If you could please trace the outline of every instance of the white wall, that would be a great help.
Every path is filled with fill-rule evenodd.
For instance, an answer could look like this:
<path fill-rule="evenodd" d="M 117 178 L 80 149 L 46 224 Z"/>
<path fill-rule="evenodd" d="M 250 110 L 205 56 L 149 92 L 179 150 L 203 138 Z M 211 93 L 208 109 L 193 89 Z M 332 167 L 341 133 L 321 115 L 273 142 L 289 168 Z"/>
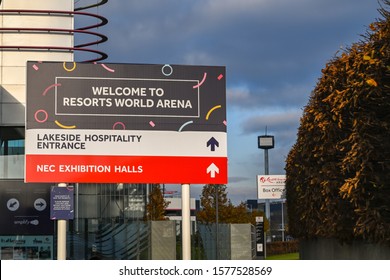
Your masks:
<path fill-rule="evenodd" d="M 26 71 L 26 63 L 28 60 L 39 61 L 73 61 L 74 57 L 72 52 L 36 51 L 27 51 L 9 50 L 0 52 L 0 125 L 24 125 L 25 117 Z M 54 28 L 73 29 L 74 25 L 74 20 L 72 15 L 63 16 L 52 14 L 27 15 L 25 14 L 4 14 L 0 16 L 0 27 L 5 28 L 21 28 L 25 27 L 32 28 Z M 74 43 L 73 35 L 69 34 L 47 33 L 33 33 L 19 32 L 15 33 L 3 32 L 0 35 L 0 45 L 5 46 L 50 46 L 73 47 Z M 0 10 L 14 9 L 33 10 L 44 10 L 73 11 L 74 7 L 74 0 L 3 0 L 0 6 Z"/>
<path fill-rule="evenodd" d="M 181 198 L 177 197 L 172 198 L 166 197 L 165 196 L 165 200 L 170 203 L 167 208 L 167 210 L 181 210 Z M 190 208 L 191 210 L 195 210 L 196 208 L 195 198 L 190 198 Z"/>

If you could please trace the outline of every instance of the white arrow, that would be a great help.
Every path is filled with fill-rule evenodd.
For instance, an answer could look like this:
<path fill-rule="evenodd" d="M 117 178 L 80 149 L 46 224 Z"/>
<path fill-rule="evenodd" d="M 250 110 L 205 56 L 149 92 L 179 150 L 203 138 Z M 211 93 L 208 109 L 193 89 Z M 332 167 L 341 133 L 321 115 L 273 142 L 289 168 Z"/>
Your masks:
<path fill-rule="evenodd" d="M 219 173 L 219 169 L 213 162 L 207 169 L 207 173 L 210 173 L 211 178 L 215 178 L 215 174 L 218 173 Z"/>

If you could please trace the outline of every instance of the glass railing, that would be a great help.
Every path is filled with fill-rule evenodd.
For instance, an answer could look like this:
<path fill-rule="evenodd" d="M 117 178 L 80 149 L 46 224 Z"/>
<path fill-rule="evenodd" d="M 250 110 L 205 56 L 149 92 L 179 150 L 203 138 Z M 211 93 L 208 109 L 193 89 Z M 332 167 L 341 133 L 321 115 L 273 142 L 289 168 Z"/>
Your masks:
<path fill-rule="evenodd" d="M 21 155 L 0 155 L 0 179 L 23 179 L 24 177 L 24 156 L 23 154 Z"/>

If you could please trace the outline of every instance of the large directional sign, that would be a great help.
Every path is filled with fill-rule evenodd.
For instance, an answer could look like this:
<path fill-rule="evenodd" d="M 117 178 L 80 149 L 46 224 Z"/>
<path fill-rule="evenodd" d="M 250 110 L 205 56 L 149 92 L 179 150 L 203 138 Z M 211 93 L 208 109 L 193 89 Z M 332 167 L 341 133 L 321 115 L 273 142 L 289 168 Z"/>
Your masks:
<path fill-rule="evenodd" d="M 26 140 L 25 182 L 45 182 L 160 183 L 227 184 L 226 86 L 225 77 L 225 67 L 203 66 L 117 64 L 98 64 L 63 62 L 27 62 Z"/>

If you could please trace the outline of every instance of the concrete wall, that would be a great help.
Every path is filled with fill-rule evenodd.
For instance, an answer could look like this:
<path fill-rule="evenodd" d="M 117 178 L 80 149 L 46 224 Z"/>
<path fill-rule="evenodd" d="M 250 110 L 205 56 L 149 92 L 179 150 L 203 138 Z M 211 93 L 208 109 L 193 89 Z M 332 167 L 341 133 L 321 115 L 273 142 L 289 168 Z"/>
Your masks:
<path fill-rule="evenodd" d="M 230 237 L 231 243 L 230 247 L 231 253 L 231 260 L 245 260 L 252 259 L 253 256 L 252 228 L 251 224 L 230 224 Z"/>
<path fill-rule="evenodd" d="M 216 226 L 215 224 L 206 225 L 200 224 L 198 227 L 201 235 L 206 257 L 209 260 L 217 259 L 228 260 L 250 260 L 255 258 L 255 252 L 254 227 L 250 224 L 219 224 L 218 231 L 218 254 L 216 251 Z"/>
<path fill-rule="evenodd" d="M 0 52 L 0 126 L 17 125 L 24 125 L 25 119 L 26 70 L 26 63 L 28 60 L 37 61 L 73 61 L 73 52 L 35 51 L 22 51 L 14 50 L 4 50 Z M 10 13 L 0 15 L 0 28 L 54 28 L 73 29 L 74 24 L 73 15 L 40 14 L 32 15 Z M 0 33 L 0 46 L 52 46 L 73 47 L 74 43 L 72 34 L 54 32 L 50 33 L 44 32 L 14 32 L 4 31 Z M 73 11 L 74 0 L 36 0 L 32 1 L 20 0 L 3 0 L 0 6 L 0 10 L 20 9 L 27 10 L 50 10 Z"/>
<path fill-rule="evenodd" d="M 176 260 L 176 225 L 175 221 L 150 221 L 151 227 L 151 260 Z"/>

